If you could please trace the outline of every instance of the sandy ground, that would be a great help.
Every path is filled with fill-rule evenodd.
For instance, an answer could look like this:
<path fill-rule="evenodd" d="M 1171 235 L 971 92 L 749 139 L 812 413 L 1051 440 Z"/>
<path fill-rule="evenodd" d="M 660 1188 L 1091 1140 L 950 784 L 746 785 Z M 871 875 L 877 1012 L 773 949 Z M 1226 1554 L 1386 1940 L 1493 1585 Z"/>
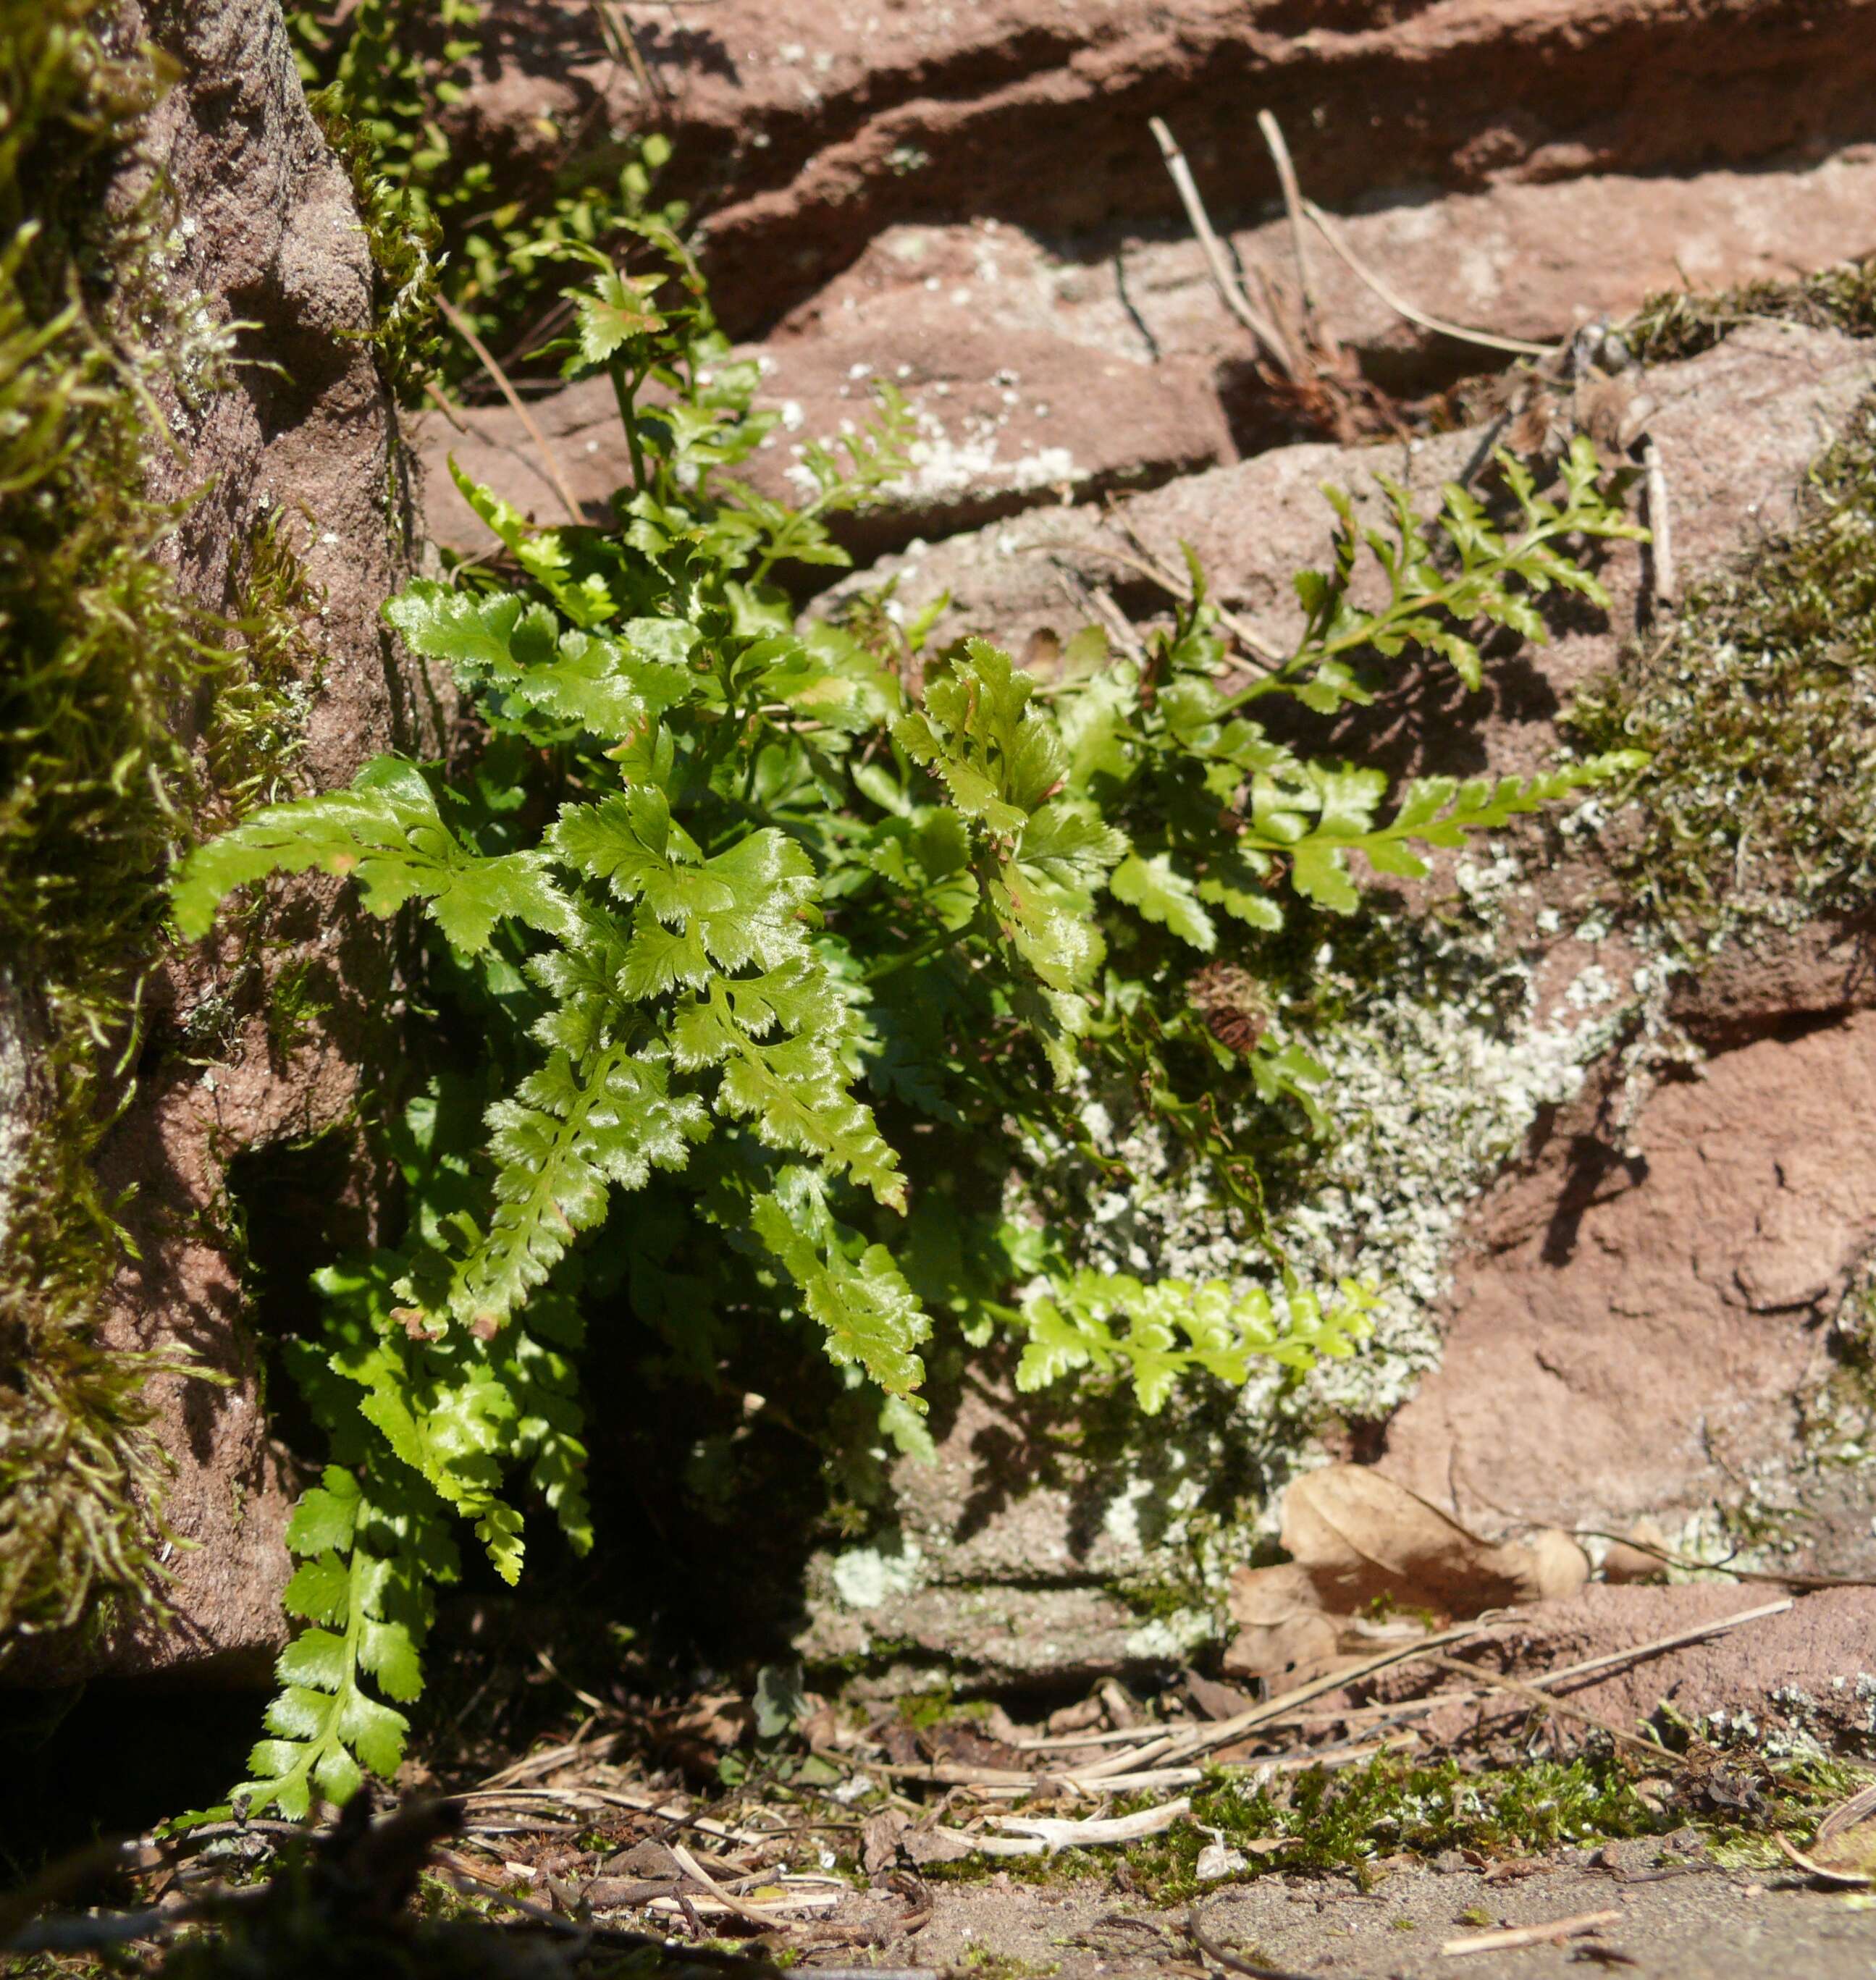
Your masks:
<path fill-rule="evenodd" d="M 1395 1870 L 1365 1895 L 1345 1876 L 1264 1877 L 1204 1899 L 1202 1915 L 1207 1935 L 1252 1962 L 1296 1974 L 1411 1980 L 1439 1975 L 1458 1980 L 1528 1980 L 1600 1970 L 1677 1980 L 1861 1980 L 1876 1973 L 1876 1901 L 1811 1889 L 1784 1875 L 1686 1863 L 1656 1867 L 1657 1845 L 1615 1845 L 1616 1868 L 1561 1859 L 1514 1879 L 1419 1865 Z M 922 1967 L 975 1969 L 1003 1980 L 1082 1980 L 1098 1975 L 1133 1977 L 1189 1968 L 1194 1950 L 1182 1930 L 1186 1911 L 1159 1912 L 1117 1898 L 1105 1885 L 1040 1890 L 993 1883 L 938 1891 L 932 1922 L 910 1942 L 910 1961 Z M 1456 1956 L 1442 1953 L 1443 1942 L 1499 1925 L 1521 1925 L 1611 1910 L 1621 1915 L 1590 1935 L 1559 1943 Z M 907 1942 L 880 1962 L 907 1963 Z"/>

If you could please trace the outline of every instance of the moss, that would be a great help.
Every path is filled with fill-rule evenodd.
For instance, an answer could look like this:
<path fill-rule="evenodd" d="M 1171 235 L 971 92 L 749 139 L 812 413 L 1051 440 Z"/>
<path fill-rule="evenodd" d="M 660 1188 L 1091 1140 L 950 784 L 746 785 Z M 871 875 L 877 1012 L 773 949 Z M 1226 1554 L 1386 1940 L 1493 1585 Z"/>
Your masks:
<path fill-rule="evenodd" d="M 437 255 L 441 238 L 440 226 L 408 188 L 395 184 L 380 170 L 380 153 L 369 132 L 348 112 L 347 92 L 334 83 L 310 94 L 308 103 L 332 149 L 348 167 L 374 271 L 374 350 L 384 384 L 400 405 L 412 407 L 423 401 L 424 386 L 437 368 L 441 352 Z"/>
<path fill-rule="evenodd" d="M 1612 673 L 1580 693 L 1568 719 L 1586 747 L 1640 746 L 1651 760 L 1608 806 L 1635 799 L 1637 825 L 1610 852 L 1633 914 L 1691 953 L 1705 952 L 1741 923 L 1858 912 L 1869 903 L 1876 872 L 1876 397 L 1860 405 L 1842 437 L 1812 469 L 1794 524 L 1731 571 L 1695 592 L 1663 636 L 1629 649 Z"/>
<path fill-rule="evenodd" d="M 620 138 L 580 125 L 564 135 L 560 154 L 542 184 L 510 188 L 489 159 L 466 154 L 448 115 L 483 57 L 488 31 L 481 0 L 312 0 L 287 12 L 302 78 L 330 142 L 350 167 L 378 277 L 377 348 L 385 377 L 404 404 L 415 404 L 433 370 L 458 384 L 474 376 L 480 362 L 461 339 L 438 340 L 436 302 L 440 287 L 511 370 L 540 369 L 538 341 L 564 321 L 565 250 L 630 244 L 630 228 L 642 216 L 681 228 L 687 212 L 680 202 L 652 203 L 654 180 L 670 157 L 669 141 L 659 133 Z M 640 63 L 631 28 L 601 15 L 597 37 L 613 58 Z"/>
<path fill-rule="evenodd" d="M 167 861 L 199 809 L 225 815 L 284 789 L 298 748 L 308 648 L 296 623 L 304 583 L 276 529 L 260 530 L 245 547 L 241 606 L 231 621 L 205 613 L 180 591 L 165 556 L 181 510 L 145 498 L 145 463 L 171 443 L 155 408 L 167 399 L 191 404 L 225 381 L 227 334 L 200 299 L 175 294 L 167 194 L 158 187 L 130 212 L 112 210 L 105 188 L 161 88 L 154 58 L 111 46 L 86 0 L 0 0 L 0 1659 L 16 1637 L 97 1617 L 112 1600 L 151 1597 L 164 1460 L 151 1439 L 143 1385 L 158 1362 L 101 1346 L 97 1324 L 127 1241 L 91 1162 L 105 1129 L 129 1101 L 141 990 L 160 942 Z"/>
<path fill-rule="evenodd" d="M 81 0 L 5 0 L 0 6 L 0 231 L 13 245 L 0 271 L 0 948 L 12 971 L 9 1025 L 35 1078 L 12 1112 L 34 1121 L 3 1184 L 0 1261 L 0 1633 L 69 1625 L 99 1593 L 132 1593 L 146 1585 L 151 1527 L 139 1506 L 158 1472 L 140 1390 L 147 1367 L 96 1346 L 93 1324 L 118 1249 L 115 1207 L 101 1195 L 88 1160 L 115 1098 L 125 1029 L 160 909 L 151 882 L 176 831 L 191 766 L 168 717 L 202 673 L 201 628 L 155 553 L 174 516 L 138 495 L 151 417 L 132 386 L 155 360 L 112 327 L 131 291 L 148 287 L 149 211 L 107 239 L 96 231 L 104 174 L 157 93 L 152 66 L 140 56 L 116 59 L 92 34 Z"/>
<path fill-rule="evenodd" d="M 1456 1848 L 1495 1857 L 1532 1855 L 1564 1845 L 1671 1831 L 1685 1819 L 1640 1793 L 1634 1770 L 1615 1757 L 1582 1758 L 1565 1762 L 1539 1760 L 1508 1770 L 1469 1771 L 1456 1759 L 1425 1765 L 1383 1755 L 1359 1767 L 1309 1772 L 1262 1787 L 1242 1776 L 1218 1779 L 1193 1796 L 1193 1821 L 1129 1854 L 1129 1866 L 1163 1902 L 1197 1894 L 1196 1861 L 1212 1830 L 1229 1847 L 1261 1843 L 1265 1853 L 1247 1855 L 1242 1877 L 1282 1872 L 1352 1871 L 1365 1885 L 1378 1859 L 1402 1853 L 1428 1858 Z"/>
<path fill-rule="evenodd" d="M 1795 282 L 1761 281 L 1709 296 L 1688 291 L 1665 292 L 1648 298 L 1635 316 L 1622 327 L 1622 337 L 1632 352 L 1645 364 L 1659 364 L 1690 357 L 1711 347 L 1742 322 L 1768 321 L 1794 323 L 1818 329 L 1835 329 L 1860 337 L 1876 336 L 1876 256 L 1835 265 Z"/>
<path fill-rule="evenodd" d="M 255 523 L 243 548 L 237 580 L 239 602 L 228 630 L 239 640 L 238 650 L 221 656 L 213 669 L 214 700 L 203 740 L 207 780 L 197 822 L 201 829 L 231 821 L 245 810 L 293 795 L 297 766 L 304 748 L 307 713 L 323 684 L 324 655 L 304 623 L 316 615 L 320 604 L 302 563 L 282 531 L 283 512 L 274 508 Z"/>
<path fill-rule="evenodd" d="M 1254 1773 L 1216 1772 L 1192 1795 L 1192 1818 L 1124 1852 L 1066 1851 L 1056 1856 L 927 1866 L 931 1881 L 973 1882 L 1001 1875 L 1046 1886 L 1077 1883 L 1123 1865 L 1129 1893 L 1157 1905 L 1186 1902 L 1221 1885 L 1196 1874 L 1200 1854 L 1213 1839 L 1239 1852 L 1243 1866 L 1231 1873 L 1236 1882 L 1272 1874 L 1344 1872 L 1371 1889 L 1385 1875 L 1382 1859 L 1405 1855 L 1428 1859 L 1455 1849 L 1491 1859 L 1520 1858 L 1625 1838 L 1664 1835 L 1685 1827 L 1701 1811 L 1659 1778 L 1647 1778 L 1619 1756 L 1604 1752 L 1565 1761 L 1537 1759 L 1508 1769 L 1479 1769 L 1453 1759 L 1426 1763 L 1383 1755 L 1359 1767 L 1311 1770 L 1259 1782 Z M 1772 1830 L 1808 1834 L 1817 1819 L 1861 1782 L 1851 1769 L 1820 1758 L 1768 1763 L 1748 1751 L 1740 1766 L 1764 1783 L 1757 1812 L 1706 1822 L 1708 1841 L 1716 1851 L 1773 1850 Z M 1149 1796 L 1116 1804 L 1116 1813 L 1152 1803 Z"/>

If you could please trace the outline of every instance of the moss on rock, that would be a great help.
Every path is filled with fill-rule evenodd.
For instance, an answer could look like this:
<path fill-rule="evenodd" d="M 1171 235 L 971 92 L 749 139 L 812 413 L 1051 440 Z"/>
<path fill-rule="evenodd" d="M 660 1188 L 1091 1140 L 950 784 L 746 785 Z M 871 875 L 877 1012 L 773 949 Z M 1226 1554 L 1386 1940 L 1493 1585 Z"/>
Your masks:
<path fill-rule="evenodd" d="M 1578 695 L 1569 724 L 1587 748 L 1642 747 L 1651 759 L 1610 805 L 1631 799 L 1638 826 L 1608 847 L 1630 918 L 1690 954 L 1709 953 L 1741 925 L 1856 913 L 1868 906 L 1876 873 L 1876 415 L 1872 397 L 1811 470 L 1795 523 L 1721 577 L 1696 590 L 1662 636 L 1629 648 L 1609 674 Z"/>
<path fill-rule="evenodd" d="M 231 334 L 175 276 L 189 222 L 175 221 L 163 185 L 127 199 L 123 168 L 165 85 L 159 58 L 122 38 L 87 0 L 0 0 L 0 1663 L 20 1637 L 101 1618 L 115 1603 L 155 1600 L 165 1460 L 151 1437 L 143 1385 L 153 1371 L 188 1363 L 104 1347 L 98 1323 L 128 1243 L 93 1168 L 101 1138 L 129 1101 L 143 985 L 159 952 L 168 859 L 202 811 L 221 816 L 285 791 L 301 741 L 311 652 L 298 628 L 304 582 L 278 530 L 262 527 L 246 543 L 232 619 L 202 610 L 176 579 L 171 543 L 188 506 L 150 498 L 149 463 L 175 446 L 159 407 L 198 406 L 227 382 Z"/>

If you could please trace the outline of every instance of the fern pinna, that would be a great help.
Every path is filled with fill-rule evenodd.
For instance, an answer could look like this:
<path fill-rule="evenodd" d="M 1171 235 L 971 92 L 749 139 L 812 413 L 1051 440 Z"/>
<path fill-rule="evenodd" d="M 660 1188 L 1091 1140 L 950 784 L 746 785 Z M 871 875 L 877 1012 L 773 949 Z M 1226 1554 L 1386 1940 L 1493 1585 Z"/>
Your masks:
<path fill-rule="evenodd" d="M 482 1062 L 437 1075 L 380 1129 L 409 1191 L 403 1242 L 321 1273 L 325 1332 L 288 1350 L 331 1441 L 331 1465 L 293 1520 L 294 1639 L 242 1799 L 294 1815 L 397 1764 L 434 1582 L 454 1575 L 453 1512 L 512 1582 L 524 1560 L 524 1500 L 545 1504 L 577 1549 L 589 1544 L 577 1382 L 584 1283 L 624 1283 L 636 1313 L 706 1367 L 751 1316 L 811 1326 L 901 1449 L 921 1447 L 921 1348 L 941 1315 L 978 1341 L 1000 1325 L 1026 1341 L 1018 1379 L 1032 1387 L 1081 1369 L 1126 1379 L 1149 1411 L 1189 1369 L 1241 1382 L 1252 1357 L 1348 1354 L 1363 1328 L 1364 1291 L 1266 1283 L 1159 1285 L 1079 1266 L 1075 1231 L 1003 1214 L 1005 1182 L 1048 1145 L 1086 1146 L 1086 1095 L 1116 1077 L 1261 1238 L 1258 1166 L 1221 1126 L 1212 1090 L 1229 1078 L 1306 1131 L 1319 1073 L 1294 1026 L 1209 1027 L 1186 992 L 1207 958 L 1242 976 L 1284 925 L 1286 898 L 1345 915 L 1359 900 L 1353 854 L 1388 875 L 1425 872 L 1423 855 L 1608 776 L 1625 760 L 1608 757 L 1521 780 L 1423 779 L 1391 795 L 1381 772 L 1299 756 L 1251 712 L 1278 696 L 1321 715 L 1364 699 L 1385 660 L 1431 650 L 1475 682 L 1479 620 L 1542 636 L 1531 596 L 1557 583 L 1598 595 L 1562 540 L 1635 534 L 1581 443 L 1552 502 L 1508 462 L 1515 527 L 1502 534 L 1472 497 L 1452 489 L 1435 538 L 1397 493 L 1391 531 L 1362 531 L 1343 503 L 1331 569 L 1299 579 L 1307 629 L 1287 659 L 1235 677 L 1202 580 L 1140 663 L 1081 636 L 1045 683 L 979 640 L 928 656 L 886 598 L 800 623 L 774 567 L 845 562 L 827 524 L 905 471 L 910 424 L 889 392 L 867 430 L 805 456 L 812 499 L 786 508 L 733 476 L 776 422 L 753 407 L 757 367 L 731 357 L 683 251 L 661 236 L 674 274 L 626 277 L 604 263 L 579 295 L 569 373 L 603 370 L 615 384 L 635 470 L 608 526 L 541 530 L 458 476 L 504 552 L 501 568 L 411 584 L 385 614 L 414 653 L 450 668 L 481 715 L 483 745 L 461 772 L 381 758 L 343 791 L 263 809 L 190 856 L 174 889 L 178 929 L 200 937 L 233 889 L 308 869 L 349 877 L 373 913 L 416 909 L 431 931 L 427 982 L 471 1015 Z M 1359 611 L 1349 589 L 1364 541 L 1389 580 L 1386 604 Z"/>

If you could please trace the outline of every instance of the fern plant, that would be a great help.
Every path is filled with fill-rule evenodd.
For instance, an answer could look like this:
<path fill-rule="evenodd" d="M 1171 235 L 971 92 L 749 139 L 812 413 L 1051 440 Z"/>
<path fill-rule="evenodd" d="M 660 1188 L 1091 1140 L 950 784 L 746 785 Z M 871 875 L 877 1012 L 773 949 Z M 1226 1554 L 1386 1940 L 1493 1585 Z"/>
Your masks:
<path fill-rule="evenodd" d="M 231 892 L 276 874 L 319 870 L 349 879 L 373 913 L 421 915 L 431 997 L 460 1011 L 483 1056 L 430 1079 L 384 1131 L 409 1191 L 401 1244 L 324 1272 L 324 1334 L 290 1351 L 332 1447 L 333 1467 L 294 1517 L 296 1639 L 243 1798 L 294 1815 L 397 1764 L 428 1615 L 427 1585 L 456 1571 L 447 1513 L 461 1516 L 511 1582 L 523 1566 L 524 1500 L 545 1506 L 576 1549 L 590 1544 L 576 1360 L 585 1317 L 620 1300 L 704 1380 L 752 1325 L 810 1331 L 902 1450 L 923 1448 L 923 1351 L 940 1320 L 980 1344 L 1000 1327 L 1024 1342 L 1019 1380 L 1032 1387 L 1079 1371 L 1126 1381 L 1150 1411 L 1189 1370 L 1240 1383 L 1252 1359 L 1347 1353 L 1363 1327 L 1362 1289 L 1153 1284 L 1079 1271 L 1072 1220 L 1042 1231 L 1005 1211 L 1008 1184 L 1046 1142 L 1085 1148 L 1089 1082 L 1118 1080 L 1265 1243 L 1258 1161 L 1222 1128 L 1213 1089 L 1240 1079 L 1290 1133 L 1308 1133 L 1319 1071 L 1291 1028 L 1212 1026 L 1191 992 L 1195 970 L 1229 966 L 1247 979 L 1292 910 L 1352 912 L 1362 873 L 1424 873 L 1426 855 L 1624 768 L 1610 756 L 1522 780 L 1422 779 L 1393 792 L 1379 771 L 1302 756 L 1246 711 L 1277 694 L 1320 712 L 1362 697 L 1364 663 L 1428 650 L 1476 678 L 1475 620 L 1542 635 L 1530 595 L 1555 583 L 1600 595 L 1563 540 L 1635 534 L 1583 443 L 1552 503 L 1507 465 L 1518 523 L 1501 535 L 1469 498 L 1449 491 L 1438 552 L 1401 495 L 1391 531 L 1366 534 L 1391 596 L 1372 613 L 1349 601 L 1359 538 L 1345 503 L 1332 567 L 1299 580 L 1309 625 L 1280 669 L 1236 686 L 1202 584 L 1139 665 L 1083 635 L 1046 683 L 977 639 L 931 655 L 880 605 L 799 623 L 777 568 L 844 561 L 828 524 L 903 471 L 906 417 L 889 393 L 868 428 L 810 460 L 818 493 L 800 510 L 757 497 L 734 473 L 774 423 L 711 320 L 700 277 L 668 233 L 646 223 L 671 273 L 625 278 L 601 260 L 576 302 L 567 370 L 611 377 L 634 470 L 607 528 L 537 529 L 459 474 L 459 486 L 503 546 L 502 563 L 410 585 L 386 615 L 413 651 L 454 671 L 485 725 L 480 756 L 458 772 L 381 758 L 344 791 L 261 809 L 188 859 L 174 890 L 178 929 L 202 936 Z"/>
<path fill-rule="evenodd" d="M 670 140 L 657 131 L 625 138 L 590 135 L 589 118 L 566 135 L 560 154 L 531 192 L 504 185 L 490 159 L 474 155 L 451 124 L 487 42 L 484 0 L 313 0 L 288 10 L 287 23 L 311 108 L 350 168 L 380 280 L 378 344 L 391 380 L 414 405 L 431 370 L 460 382 L 477 363 L 468 347 L 434 337 L 435 296 L 439 287 L 472 328 L 505 355 L 554 299 L 547 284 L 564 252 L 617 241 L 647 211 L 676 226 L 687 217 L 682 202 L 654 199 L 654 181 L 670 157 Z M 598 8 L 594 19 L 611 54 L 637 57 L 630 32 Z"/>

